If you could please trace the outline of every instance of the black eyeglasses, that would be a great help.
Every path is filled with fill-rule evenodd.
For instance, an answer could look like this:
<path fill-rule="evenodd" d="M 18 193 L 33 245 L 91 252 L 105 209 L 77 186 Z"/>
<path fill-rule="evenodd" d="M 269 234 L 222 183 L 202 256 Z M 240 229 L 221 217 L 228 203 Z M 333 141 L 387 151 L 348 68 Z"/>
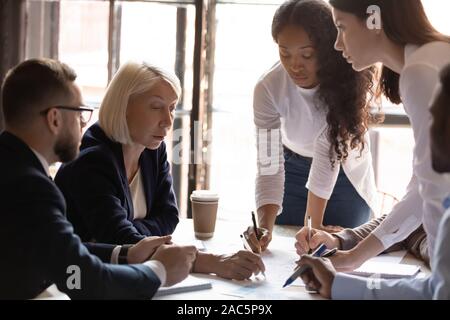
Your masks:
<path fill-rule="evenodd" d="M 86 106 L 75 107 L 67 106 L 55 106 L 45 109 L 40 113 L 44 115 L 47 114 L 49 110 L 54 109 L 52 108 L 59 109 L 73 111 L 79 112 L 80 114 L 80 120 L 83 124 L 87 124 L 91 119 L 94 109 Z"/>

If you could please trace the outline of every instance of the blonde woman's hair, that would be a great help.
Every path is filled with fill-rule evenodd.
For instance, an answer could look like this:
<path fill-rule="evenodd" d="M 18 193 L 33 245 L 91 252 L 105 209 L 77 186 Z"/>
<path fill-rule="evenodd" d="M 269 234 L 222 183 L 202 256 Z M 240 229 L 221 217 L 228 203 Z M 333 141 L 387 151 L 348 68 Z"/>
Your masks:
<path fill-rule="evenodd" d="M 107 136 L 113 141 L 128 145 L 133 143 L 129 133 L 126 117 L 126 112 L 130 96 L 134 94 L 138 94 L 143 93 L 149 90 L 160 80 L 164 80 L 171 85 L 179 99 L 181 95 L 181 89 L 180 82 L 176 75 L 168 71 L 145 62 L 140 63 L 132 62 L 127 62 L 121 66 L 114 76 L 107 88 L 106 92 L 101 104 L 99 114 L 99 124 Z"/>

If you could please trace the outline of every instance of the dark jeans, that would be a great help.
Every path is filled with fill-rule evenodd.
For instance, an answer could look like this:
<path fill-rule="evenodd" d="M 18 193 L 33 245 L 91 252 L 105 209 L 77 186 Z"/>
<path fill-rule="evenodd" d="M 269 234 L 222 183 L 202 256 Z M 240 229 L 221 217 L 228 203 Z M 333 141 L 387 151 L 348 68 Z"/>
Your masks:
<path fill-rule="evenodd" d="M 284 147 L 285 169 L 285 180 L 283 204 L 283 210 L 276 220 L 276 224 L 285 225 L 292 225 L 303 226 L 304 222 L 304 217 L 306 210 L 308 190 L 305 186 L 307 182 L 312 162 L 312 158 L 307 158 L 297 154 Z M 328 201 L 324 215 L 323 224 L 330 225 L 341 226 L 347 228 L 354 228 L 368 221 L 371 211 L 370 207 L 367 204 L 357 192 L 345 174 L 341 167 L 332 195 Z"/>

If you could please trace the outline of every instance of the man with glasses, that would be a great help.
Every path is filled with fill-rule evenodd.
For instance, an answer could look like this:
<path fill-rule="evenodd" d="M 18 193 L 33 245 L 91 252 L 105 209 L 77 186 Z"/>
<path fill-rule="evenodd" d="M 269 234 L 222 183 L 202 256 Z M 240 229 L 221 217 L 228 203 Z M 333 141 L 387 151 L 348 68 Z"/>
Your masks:
<path fill-rule="evenodd" d="M 57 147 L 58 155 L 61 162 L 67 162 L 75 159 L 78 153 L 79 145 L 73 145 L 75 144 L 70 142 L 77 139 L 73 137 L 70 137 L 67 133 L 62 140 L 59 141 Z M 42 115 L 47 117 L 49 112 L 53 109 L 76 112 L 79 115 L 80 127 L 83 128 L 87 125 L 92 116 L 94 109 L 83 106 L 78 107 L 60 106 L 52 107 L 46 109 L 41 112 Z"/>
<path fill-rule="evenodd" d="M 0 240 L 3 244 L 0 267 L 0 299 L 27 299 L 35 297 L 52 283 L 56 283 L 58 289 L 73 298 L 151 298 L 161 284 L 171 285 L 180 281 L 188 275 L 196 255 L 196 249 L 192 246 L 175 246 L 170 244 L 170 237 L 147 238 L 131 247 L 100 244 L 82 244 L 65 217 L 66 204 L 62 194 L 49 177 L 49 163 L 71 161 L 77 156 L 83 128 L 91 118 L 93 109 L 83 106 L 80 90 L 75 83 L 76 75 L 67 65 L 48 59 L 34 59 L 23 62 L 8 72 L 2 87 L 2 103 L 6 130 L 0 136 Z M 143 263 L 125 266 L 109 264 L 117 261 Z"/>
<path fill-rule="evenodd" d="M 56 149 L 61 162 L 67 162 L 75 159 L 78 153 L 79 148 L 79 144 L 73 145 L 72 141 L 77 139 L 66 134 L 63 139 L 59 141 Z M 92 117 L 93 109 L 85 106 L 76 107 L 66 106 L 53 106 L 41 111 L 41 115 L 45 116 L 47 117 L 49 112 L 53 109 L 75 112 L 79 115 L 79 123 L 81 128 L 84 128 L 88 123 Z"/>
<path fill-rule="evenodd" d="M 80 115 L 80 123 L 84 126 L 89 122 L 92 116 L 94 109 L 86 106 L 75 107 L 65 106 L 54 106 L 56 107 L 51 107 L 47 109 L 42 111 L 41 114 L 45 115 L 49 112 L 48 111 L 54 108 L 62 110 L 66 110 L 75 111 L 79 113 Z"/>

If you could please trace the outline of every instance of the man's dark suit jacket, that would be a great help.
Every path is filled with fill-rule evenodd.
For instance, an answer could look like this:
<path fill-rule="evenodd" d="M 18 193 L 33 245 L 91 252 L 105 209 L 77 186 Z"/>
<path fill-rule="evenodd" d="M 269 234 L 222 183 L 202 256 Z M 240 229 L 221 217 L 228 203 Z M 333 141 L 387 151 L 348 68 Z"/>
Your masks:
<path fill-rule="evenodd" d="M 146 217 L 142 219 L 134 219 L 134 210 L 123 158 L 122 145 L 109 139 L 98 124 L 94 124 L 86 132 L 83 137 L 79 156 L 73 161 L 60 168 L 54 180 L 65 196 L 67 203 L 67 218 L 73 224 L 75 231 L 83 241 L 94 241 L 117 244 L 135 243 L 147 236 L 159 236 L 172 234 L 178 222 L 178 210 L 172 184 L 172 180 L 164 142 L 157 150 L 145 149 L 141 155 L 139 161 L 147 208 Z"/>
<path fill-rule="evenodd" d="M 32 299 L 52 283 L 56 283 L 58 289 L 72 298 L 96 299 L 107 298 L 151 298 L 160 286 L 160 281 L 152 270 L 144 265 L 112 265 L 104 263 L 97 257 L 109 262 L 114 245 L 89 244 L 83 245 L 79 237 L 74 234 L 72 226 L 65 217 L 66 204 L 62 194 L 46 172 L 39 160 L 30 148 L 19 138 L 7 132 L 3 132 L 0 136 L 0 240 L 2 246 L 0 264 L 0 299 Z M 71 289 L 76 282 L 72 276 L 76 274 L 70 266 L 80 269 L 80 289 Z"/>

